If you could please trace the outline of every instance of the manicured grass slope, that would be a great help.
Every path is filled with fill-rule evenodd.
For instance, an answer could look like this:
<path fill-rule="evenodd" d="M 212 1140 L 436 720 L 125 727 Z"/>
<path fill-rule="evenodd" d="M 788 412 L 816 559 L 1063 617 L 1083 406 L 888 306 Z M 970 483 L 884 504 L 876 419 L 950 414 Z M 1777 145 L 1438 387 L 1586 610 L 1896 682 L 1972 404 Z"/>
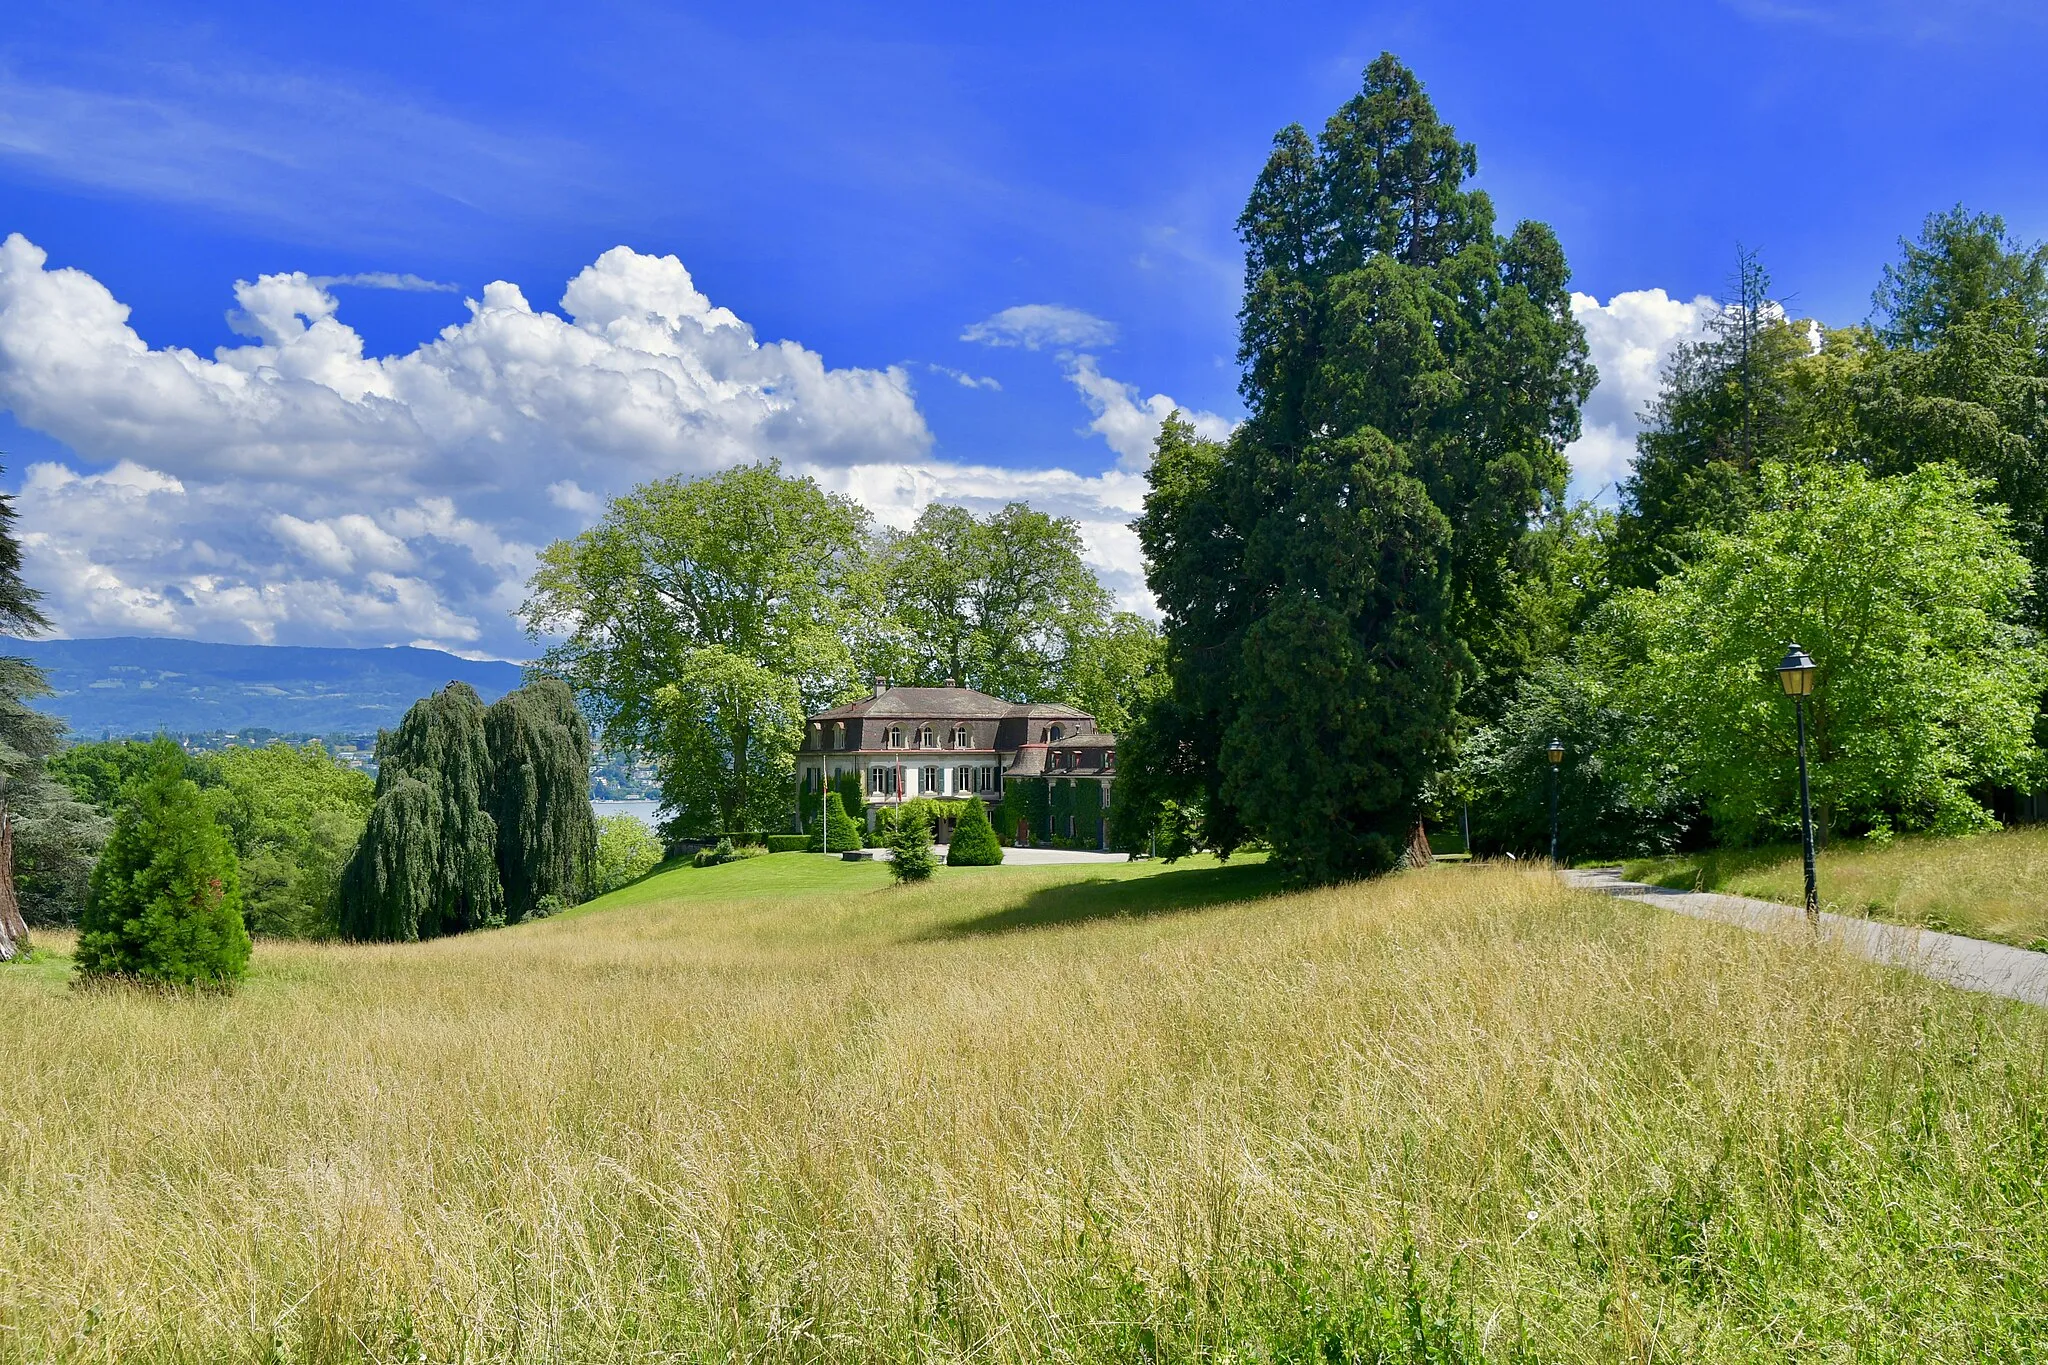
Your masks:
<path fill-rule="evenodd" d="M 782 854 L 716 869 L 664 871 L 574 917 L 469 938 L 387 949 L 261 945 L 250 986 L 229 1001 L 65 991 L 42 974 L 0 972 L 0 1359 L 163 1360 L 1539 1360 L 2018 1359 L 2048 1337 L 2048 1017 L 1785 942 L 1563 890 L 1543 877 L 1497 867 L 1433 869 L 1358 888 L 1281 898 L 1260 867 L 944 869 L 926 889 L 887 888 L 885 868 Z"/>
<path fill-rule="evenodd" d="M 1904 838 L 1882 847 L 1863 841 L 1841 841 L 1823 850 L 1817 861 L 1817 886 L 1825 909 L 2031 947 L 2048 946 L 2048 828 L 2024 828 L 1961 839 Z M 1631 879 L 1684 889 L 1702 889 L 1800 904 L 1804 901 L 1804 867 L 1798 847 L 1718 852 L 1627 863 L 1623 874 Z"/>

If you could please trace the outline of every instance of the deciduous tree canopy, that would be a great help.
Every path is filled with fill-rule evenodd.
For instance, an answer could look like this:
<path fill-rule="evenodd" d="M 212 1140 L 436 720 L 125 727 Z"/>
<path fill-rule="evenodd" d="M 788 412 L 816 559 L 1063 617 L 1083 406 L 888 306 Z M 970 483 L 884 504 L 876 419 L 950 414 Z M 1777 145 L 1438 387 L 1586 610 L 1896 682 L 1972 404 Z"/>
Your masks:
<path fill-rule="evenodd" d="M 2035 704 L 2048 675 L 2034 632 L 2017 621 L 2030 589 L 2030 568 L 2009 534 L 2004 509 L 1978 501 L 1984 488 L 1950 466 L 1928 465 L 1891 478 L 1873 478 L 1856 466 L 1773 466 L 1760 472 L 1764 508 L 1739 533 L 1710 533 L 1700 559 L 1656 588 L 1617 596 L 1602 630 L 1622 641 L 1616 656 L 1636 660 L 1625 681 L 1627 708 L 1644 717 L 1635 761 L 1670 764 L 1686 787 L 1701 794 L 1721 836 L 1737 841 L 1794 829 L 1796 767 L 1790 707 L 1772 670 L 1791 638 L 1805 647 L 1820 666 L 1808 714 L 1815 808 L 1823 826 L 1886 823 L 1909 829 L 1968 830 L 1990 821 L 1978 795 L 1983 785 L 2033 777 Z"/>
<path fill-rule="evenodd" d="M 1093 638 L 1102 629 L 1110 599 L 1083 560 L 1078 525 L 1014 503 L 982 519 L 959 507 L 929 505 L 909 531 L 885 537 L 878 560 L 881 597 L 892 627 L 880 636 L 887 644 L 870 670 L 913 685 L 938 686 L 949 680 L 1012 700 L 1049 700 L 1058 696 Z"/>
<path fill-rule="evenodd" d="M 610 502 L 598 526 L 545 549 L 522 615 L 536 640 L 561 637 L 545 656 L 547 670 L 565 679 L 594 714 L 607 748 L 651 753 L 663 764 L 664 801 L 674 823 L 695 834 L 790 812 L 791 751 L 787 715 L 839 699 L 853 684 L 852 640 L 873 609 L 866 560 L 867 515 L 855 502 L 767 464 L 742 466 L 703 479 L 674 478 L 644 485 Z"/>

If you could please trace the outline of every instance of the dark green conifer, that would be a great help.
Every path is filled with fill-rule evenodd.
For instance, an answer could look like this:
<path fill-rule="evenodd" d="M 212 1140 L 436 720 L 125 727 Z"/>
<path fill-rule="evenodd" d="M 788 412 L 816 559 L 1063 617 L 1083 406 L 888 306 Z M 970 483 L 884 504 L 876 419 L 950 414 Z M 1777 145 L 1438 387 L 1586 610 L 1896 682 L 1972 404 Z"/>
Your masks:
<path fill-rule="evenodd" d="M 933 846 L 930 820 L 922 808 L 913 806 L 902 810 L 888 839 L 887 846 L 891 852 L 890 869 L 897 882 L 915 882 L 929 880 L 933 875 L 937 864 Z"/>
<path fill-rule="evenodd" d="M 1281 132 L 1239 223 L 1247 257 L 1240 351 L 1248 419 L 1225 444 L 1200 441 L 1183 421 L 1162 428 L 1139 534 L 1165 624 L 1168 694 L 1151 703 L 1164 723 L 1141 723 L 1124 781 L 1154 809 L 1126 812 L 1126 826 L 1142 829 L 1169 799 L 1204 811 L 1207 842 L 1226 852 L 1250 835 L 1268 840 L 1279 863 L 1304 880 L 1330 881 L 1389 869 L 1415 823 L 1425 782 L 1446 758 L 1463 691 L 1471 714 L 1487 715 L 1523 663 L 1527 644 L 1513 604 L 1519 551 L 1537 514 L 1561 501 L 1568 472 L 1562 448 L 1578 434 L 1578 409 L 1593 381 L 1583 334 L 1572 316 L 1565 257 L 1548 228 L 1528 222 L 1500 235 L 1489 198 L 1469 185 L 1477 155 L 1440 119 L 1413 73 L 1385 54 L 1316 139 L 1297 125 Z"/>
<path fill-rule="evenodd" d="M 251 944 L 242 916 L 239 871 L 233 850 L 195 784 L 182 775 L 184 754 L 171 740 L 159 739 L 150 772 L 131 792 L 91 878 L 76 954 L 77 969 L 84 978 L 125 978 L 169 984 L 227 988 L 246 972 Z"/>
<path fill-rule="evenodd" d="M 445 690 L 414 704 L 396 730 L 379 733 L 376 799 L 365 834 L 342 877 L 341 929 L 348 938 L 407 942 L 503 922 L 503 892 L 497 865 L 497 827 L 489 811 L 493 785 L 483 703 L 468 684 L 451 683 Z"/>
<path fill-rule="evenodd" d="M 864 845 L 864 832 L 858 824 L 847 815 L 838 792 L 833 791 L 826 794 L 826 818 L 823 824 L 814 827 L 809 848 L 814 852 L 841 852 L 859 849 Z M 823 831 L 830 831 L 830 849 L 826 849 L 821 838 Z"/>
<path fill-rule="evenodd" d="M 969 799 L 955 826 L 948 850 L 947 864 L 951 866 L 995 866 L 1003 862 L 1003 852 L 983 802 L 979 799 Z"/>
<path fill-rule="evenodd" d="M 596 824 L 589 798 L 590 734 L 569 687 L 559 679 L 543 678 L 510 693 L 487 709 L 485 731 L 493 770 L 491 812 L 496 827 L 498 864 L 507 922 L 519 922 L 531 916 L 544 897 L 553 896 L 566 906 L 586 898 L 595 862 Z"/>

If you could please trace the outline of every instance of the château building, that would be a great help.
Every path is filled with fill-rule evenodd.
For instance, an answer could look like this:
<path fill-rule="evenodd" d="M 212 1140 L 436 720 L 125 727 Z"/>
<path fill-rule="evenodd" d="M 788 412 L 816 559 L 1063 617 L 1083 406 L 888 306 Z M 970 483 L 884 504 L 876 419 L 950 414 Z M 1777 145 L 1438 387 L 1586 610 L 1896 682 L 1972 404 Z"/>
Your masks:
<path fill-rule="evenodd" d="M 1115 737 L 1098 731 L 1093 716 L 1074 707 L 1055 703 L 1012 703 L 967 687 L 899 687 L 879 679 L 871 696 L 810 716 L 797 761 L 800 798 L 816 801 L 824 786 L 852 773 L 860 782 L 869 810 L 924 797 L 952 799 L 973 795 L 993 807 L 1001 806 L 1012 784 L 1022 781 L 1095 784 L 1100 800 L 1084 803 L 1087 811 L 1107 810 L 1115 769 Z M 1045 816 L 1052 828 L 1032 828 L 1028 820 L 998 831 L 1005 839 L 1025 843 L 1057 841 L 1102 846 L 1108 835 L 1099 816 L 1085 817 L 1095 828 L 1080 828 L 1081 816 Z"/>

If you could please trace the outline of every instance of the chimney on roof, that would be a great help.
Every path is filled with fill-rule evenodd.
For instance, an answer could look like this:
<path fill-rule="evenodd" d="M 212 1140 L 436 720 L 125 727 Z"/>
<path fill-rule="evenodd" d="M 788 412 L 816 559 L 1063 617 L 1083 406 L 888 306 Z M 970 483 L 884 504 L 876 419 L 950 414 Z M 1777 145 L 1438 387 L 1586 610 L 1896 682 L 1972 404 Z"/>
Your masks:
<path fill-rule="evenodd" d="M 950 689 L 957 688 L 959 684 L 957 677 L 949 676 L 946 680 L 945 686 Z"/>

